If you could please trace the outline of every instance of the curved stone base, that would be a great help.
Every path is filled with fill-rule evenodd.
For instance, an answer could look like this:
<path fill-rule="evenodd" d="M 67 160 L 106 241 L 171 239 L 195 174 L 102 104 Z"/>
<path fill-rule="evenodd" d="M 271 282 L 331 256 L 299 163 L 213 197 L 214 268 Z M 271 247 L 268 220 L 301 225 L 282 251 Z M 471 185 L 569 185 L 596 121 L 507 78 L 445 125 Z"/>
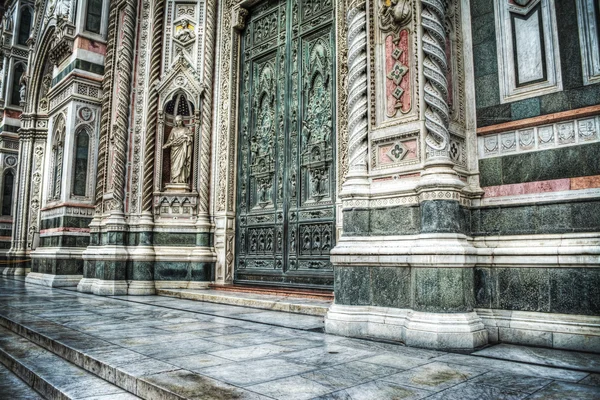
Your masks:
<path fill-rule="evenodd" d="M 4 276 L 25 276 L 30 272 L 30 268 L 20 267 L 6 267 L 1 271 L 1 275 Z"/>
<path fill-rule="evenodd" d="M 404 309 L 362 306 L 346 306 L 333 304 L 330 308 L 325 318 L 325 329 L 327 333 L 352 337 L 365 337 L 398 341 L 403 342 L 409 346 L 446 350 L 471 350 L 486 345 L 488 341 L 488 333 L 481 320 L 475 312 L 451 314 L 425 313 Z"/>
<path fill-rule="evenodd" d="M 76 287 L 79 283 L 82 278 L 82 275 L 55 275 L 38 273 L 32 272 L 27 275 L 25 282 L 29 284 L 33 284 L 51 287 Z"/>
<path fill-rule="evenodd" d="M 85 293 L 92 293 L 92 287 L 94 283 L 95 283 L 97 279 L 93 278 L 82 278 L 77 286 L 77 290 L 80 292 Z"/>
<path fill-rule="evenodd" d="M 152 295 L 156 295 L 156 289 L 154 281 L 130 281 L 127 293 L 129 295 L 137 296 Z"/>
<path fill-rule="evenodd" d="M 128 295 L 128 285 L 126 281 L 113 281 L 99 280 L 97 279 L 92 285 L 91 292 L 96 295 L 106 296 L 115 295 Z"/>

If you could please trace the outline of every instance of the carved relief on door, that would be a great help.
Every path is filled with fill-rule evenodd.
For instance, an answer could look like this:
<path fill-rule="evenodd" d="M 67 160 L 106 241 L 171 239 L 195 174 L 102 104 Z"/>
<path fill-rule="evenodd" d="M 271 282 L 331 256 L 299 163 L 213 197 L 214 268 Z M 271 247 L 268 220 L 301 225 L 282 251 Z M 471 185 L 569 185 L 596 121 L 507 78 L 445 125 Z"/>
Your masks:
<path fill-rule="evenodd" d="M 239 282 L 299 286 L 331 287 L 333 282 L 332 268 L 329 259 L 329 252 L 334 245 L 334 216 L 335 192 L 333 94 L 335 88 L 334 75 L 334 39 L 332 2 L 327 0 L 281 0 L 262 2 L 252 10 L 242 37 L 240 117 L 238 149 L 236 269 L 235 280 Z"/>

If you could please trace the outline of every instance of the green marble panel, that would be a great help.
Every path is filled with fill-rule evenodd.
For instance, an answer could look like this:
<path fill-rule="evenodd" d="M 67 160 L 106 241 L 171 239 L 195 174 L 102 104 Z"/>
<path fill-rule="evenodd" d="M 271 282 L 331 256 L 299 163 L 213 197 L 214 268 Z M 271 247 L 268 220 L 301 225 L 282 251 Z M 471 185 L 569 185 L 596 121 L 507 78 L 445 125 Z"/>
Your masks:
<path fill-rule="evenodd" d="M 413 277 L 414 309 L 418 311 L 429 312 L 469 312 L 473 310 L 474 296 L 473 290 L 474 276 L 472 268 L 413 268 L 412 273 Z"/>

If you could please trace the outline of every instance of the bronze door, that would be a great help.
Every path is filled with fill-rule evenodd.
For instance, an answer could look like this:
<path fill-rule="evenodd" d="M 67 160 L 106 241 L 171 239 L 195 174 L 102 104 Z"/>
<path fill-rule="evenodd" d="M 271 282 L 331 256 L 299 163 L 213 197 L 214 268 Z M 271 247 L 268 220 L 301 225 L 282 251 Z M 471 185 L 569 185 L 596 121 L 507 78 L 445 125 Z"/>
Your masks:
<path fill-rule="evenodd" d="M 237 187 L 236 256 L 235 282 L 269 285 L 332 288 L 333 272 L 328 254 L 335 243 L 335 123 L 333 110 L 335 67 L 333 5 L 332 0 L 281 0 L 263 2 L 251 10 L 246 29 L 242 34 Z"/>

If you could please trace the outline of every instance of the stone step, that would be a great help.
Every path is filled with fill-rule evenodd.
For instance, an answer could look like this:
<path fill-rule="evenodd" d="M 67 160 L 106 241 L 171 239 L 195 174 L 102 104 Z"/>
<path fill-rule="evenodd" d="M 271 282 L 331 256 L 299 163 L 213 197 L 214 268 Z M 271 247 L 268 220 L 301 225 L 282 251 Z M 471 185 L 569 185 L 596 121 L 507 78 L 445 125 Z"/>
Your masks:
<path fill-rule="evenodd" d="M 294 297 L 304 299 L 313 299 L 329 301 L 334 301 L 334 293 L 329 290 L 306 289 L 273 287 L 249 285 L 234 284 L 226 285 L 210 284 L 208 288 L 219 291 L 238 292 L 251 293 L 272 295 L 288 297 Z"/>
<path fill-rule="evenodd" d="M 157 294 L 163 296 L 214 303 L 231 305 L 278 311 L 301 314 L 319 316 L 325 316 L 333 301 L 328 300 L 309 298 L 302 298 L 289 295 L 242 292 L 215 290 L 187 289 L 158 289 Z"/>
<path fill-rule="evenodd" d="M 73 376 L 80 376 L 83 382 L 91 382 L 89 388 L 94 392 L 85 396 L 100 400 L 115 400 L 140 398 L 148 400 L 227 399 L 255 399 L 262 398 L 254 393 L 207 377 L 166 362 L 155 359 L 103 340 L 42 318 L 0 308 L 0 361 L 27 383 L 47 398 L 58 399 L 85 398 L 68 396 L 79 395 L 81 387 L 78 379 L 69 380 Z M 54 376 L 64 377 L 64 382 L 51 383 Z M 100 386 L 107 388 L 105 392 L 98 390 L 98 398 L 94 394 Z M 109 394 L 101 397 L 100 393 Z"/>
<path fill-rule="evenodd" d="M 5 399 L 34 400 L 42 400 L 43 398 L 29 386 L 0 363 L 0 395 Z"/>
<path fill-rule="evenodd" d="M 139 398 L 122 389 L 74 365 L 51 352 L 4 328 L 0 328 L 0 363 L 40 394 L 44 398 L 65 400 L 90 398 L 110 400 L 131 400 Z"/>

